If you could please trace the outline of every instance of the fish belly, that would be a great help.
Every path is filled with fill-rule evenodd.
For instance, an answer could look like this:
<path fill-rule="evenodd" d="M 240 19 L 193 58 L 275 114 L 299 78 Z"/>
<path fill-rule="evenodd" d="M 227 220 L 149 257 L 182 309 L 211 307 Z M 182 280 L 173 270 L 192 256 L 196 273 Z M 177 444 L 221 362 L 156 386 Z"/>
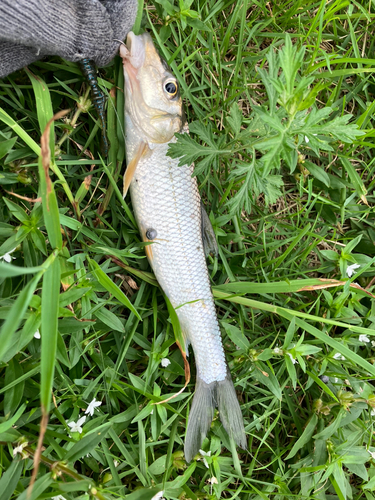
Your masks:
<path fill-rule="evenodd" d="M 187 344 L 192 343 L 199 377 L 207 384 L 217 381 L 222 381 L 226 378 L 227 370 L 219 326 L 212 294 L 201 235 L 201 202 L 196 180 L 192 175 L 192 167 L 178 167 L 178 160 L 167 157 L 168 143 L 155 146 L 151 153 L 141 160 L 137 166 L 130 188 L 134 211 L 143 239 L 147 241 L 146 232 L 152 228 L 156 233 L 156 238 L 145 248 L 150 264 L 161 287 L 176 310 Z"/>

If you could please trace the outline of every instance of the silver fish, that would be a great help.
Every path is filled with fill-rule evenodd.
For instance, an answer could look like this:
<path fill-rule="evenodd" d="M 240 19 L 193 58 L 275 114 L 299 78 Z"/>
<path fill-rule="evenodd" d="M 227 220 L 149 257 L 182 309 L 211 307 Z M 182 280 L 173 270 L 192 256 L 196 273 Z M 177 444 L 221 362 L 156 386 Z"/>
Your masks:
<path fill-rule="evenodd" d="M 202 221 L 209 234 L 213 232 L 206 214 L 202 217 L 201 202 L 196 179 L 193 175 L 193 166 L 178 167 L 178 160 L 167 156 L 168 144 L 175 141 L 175 132 L 188 132 L 183 111 L 178 82 L 164 60 L 160 58 L 149 34 L 136 35 L 130 31 L 125 45 L 121 45 L 120 52 L 124 64 L 125 84 L 125 102 L 126 148 L 128 165 L 124 178 L 124 197 L 129 186 L 134 212 L 143 241 L 153 243 L 146 246 L 146 254 L 160 286 L 176 310 L 186 344 L 186 352 L 190 343 L 193 347 L 197 369 L 196 389 L 189 417 L 185 439 L 184 458 L 189 462 L 198 452 L 209 429 L 217 406 L 223 426 L 241 448 L 246 448 L 246 439 L 241 411 L 225 358 L 218 321 L 210 285 L 202 236 Z"/>

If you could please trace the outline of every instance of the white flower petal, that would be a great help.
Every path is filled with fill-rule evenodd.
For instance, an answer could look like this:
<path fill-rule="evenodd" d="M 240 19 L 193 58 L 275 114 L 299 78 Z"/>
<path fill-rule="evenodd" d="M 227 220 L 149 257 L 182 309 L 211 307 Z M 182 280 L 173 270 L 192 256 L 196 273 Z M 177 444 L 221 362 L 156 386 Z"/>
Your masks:
<path fill-rule="evenodd" d="M 303 137 L 305 138 L 305 142 L 308 143 L 309 143 L 309 140 L 307 136 Z"/>
<path fill-rule="evenodd" d="M 157 493 L 150 499 L 153 500 L 161 500 L 163 499 L 164 491 L 161 491 Z"/>
<path fill-rule="evenodd" d="M 81 434 L 83 430 L 81 426 L 85 421 L 87 417 L 86 416 L 82 416 L 76 423 L 73 421 L 68 423 L 67 425 L 71 428 L 71 432 L 77 432 Z"/>
<path fill-rule="evenodd" d="M 214 476 L 210 478 L 209 481 L 211 485 L 216 484 L 218 484 L 218 481 L 216 477 Z"/>
<path fill-rule="evenodd" d="M 13 260 L 11 259 L 16 259 L 9 254 L 13 253 L 16 249 L 16 247 L 15 247 L 7 253 L 2 256 L 0 256 L 0 261 L 1 259 L 8 263 L 9 263 Z"/>
<path fill-rule="evenodd" d="M 80 426 L 85 422 L 87 417 L 85 416 L 81 417 L 77 422 L 77 425 Z"/>
<path fill-rule="evenodd" d="M 34 338 L 39 339 L 41 338 L 41 335 L 39 329 L 34 333 Z"/>
<path fill-rule="evenodd" d="M 291 353 L 287 352 L 286 354 L 289 356 L 293 364 L 296 364 L 297 362 L 297 360 L 293 357 Z"/>
<path fill-rule="evenodd" d="M 23 449 L 28 445 L 28 442 L 24 442 L 22 443 L 13 449 L 13 457 L 15 457 L 18 453 L 21 454 L 23 453 Z"/>
<path fill-rule="evenodd" d="M 346 358 L 342 355 L 339 353 L 335 353 L 333 357 L 334 359 L 339 360 L 345 360 Z"/>
<path fill-rule="evenodd" d="M 211 454 L 211 451 L 206 452 L 200 449 L 199 452 L 202 456 L 209 456 L 210 458 Z"/>
<path fill-rule="evenodd" d="M 361 334 L 359 337 L 359 341 L 365 343 L 369 343 L 370 341 L 369 337 L 365 334 Z"/>
<path fill-rule="evenodd" d="M 92 416 L 93 416 L 95 408 L 96 408 L 102 405 L 102 402 L 98 401 L 97 402 L 95 397 L 89 404 L 85 412 L 85 414 L 89 414 Z"/>
<path fill-rule="evenodd" d="M 361 267 L 359 264 L 352 264 L 348 266 L 346 272 L 348 277 L 350 278 L 355 274 L 355 270 Z"/>
<path fill-rule="evenodd" d="M 205 452 L 204 450 L 200 449 L 199 452 L 202 457 L 203 462 L 207 469 L 209 467 L 208 463 L 205 457 L 210 457 L 211 455 L 211 451 Z"/>
<path fill-rule="evenodd" d="M 165 368 L 169 366 L 171 363 L 171 362 L 168 358 L 165 358 L 161 359 L 161 366 Z"/>

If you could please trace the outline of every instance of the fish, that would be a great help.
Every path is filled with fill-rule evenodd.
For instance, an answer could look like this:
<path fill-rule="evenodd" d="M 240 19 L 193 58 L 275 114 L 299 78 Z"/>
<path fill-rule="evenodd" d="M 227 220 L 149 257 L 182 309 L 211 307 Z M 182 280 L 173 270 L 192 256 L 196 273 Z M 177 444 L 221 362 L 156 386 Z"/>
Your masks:
<path fill-rule="evenodd" d="M 178 82 L 165 60 L 158 53 L 149 33 L 135 34 L 130 32 L 120 50 L 124 68 L 125 114 L 125 138 L 127 162 L 123 191 L 124 197 L 129 189 L 136 221 L 143 241 L 148 243 L 145 247 L 147 258 L 161 288 L 175 309 L 185 342 L 185 353 L 191 343 L 194 353 L 197 372 L 195 392 L 189 414 L 184 447 L 185 458 L 188 463 L 197 455 L 210 428 L 217 406 L 222 424 L 228 434 L 241 448 L 246 449 L 247 443 L 241 410 L 226 360 L 207 267 L 205 246 L 212 250 L 212 238 L 214 234 L 209 218 L 202 206 L 197 180 L 193 175 L 194 165 L 178 167 L 179 159 L 172 159 L 167 153 L 170 144 L 176 141 L 175 133 L 189 133 L 183 107 Z"/>

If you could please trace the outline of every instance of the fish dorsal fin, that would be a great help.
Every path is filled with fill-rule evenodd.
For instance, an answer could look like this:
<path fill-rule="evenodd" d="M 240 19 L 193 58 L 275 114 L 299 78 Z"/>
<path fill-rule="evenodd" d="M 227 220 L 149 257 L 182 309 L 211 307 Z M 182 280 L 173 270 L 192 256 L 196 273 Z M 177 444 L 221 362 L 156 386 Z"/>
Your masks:
<path fill-rule="evenodd" d="M 202 238 L 204 250 L 206 257 L 210 254 L 218 255 L 218 246 L 215 233 L 208 215 L 202 203 L 201 204 L 201 226 Z"/>
<path fill-rule="evenodd" d="M 139 146 L 134 156 L 128 165 L 123 179 L 123 199 L 126 195 L 140 159 L 150 150 L 147 143 L 142 141 Z"/>

